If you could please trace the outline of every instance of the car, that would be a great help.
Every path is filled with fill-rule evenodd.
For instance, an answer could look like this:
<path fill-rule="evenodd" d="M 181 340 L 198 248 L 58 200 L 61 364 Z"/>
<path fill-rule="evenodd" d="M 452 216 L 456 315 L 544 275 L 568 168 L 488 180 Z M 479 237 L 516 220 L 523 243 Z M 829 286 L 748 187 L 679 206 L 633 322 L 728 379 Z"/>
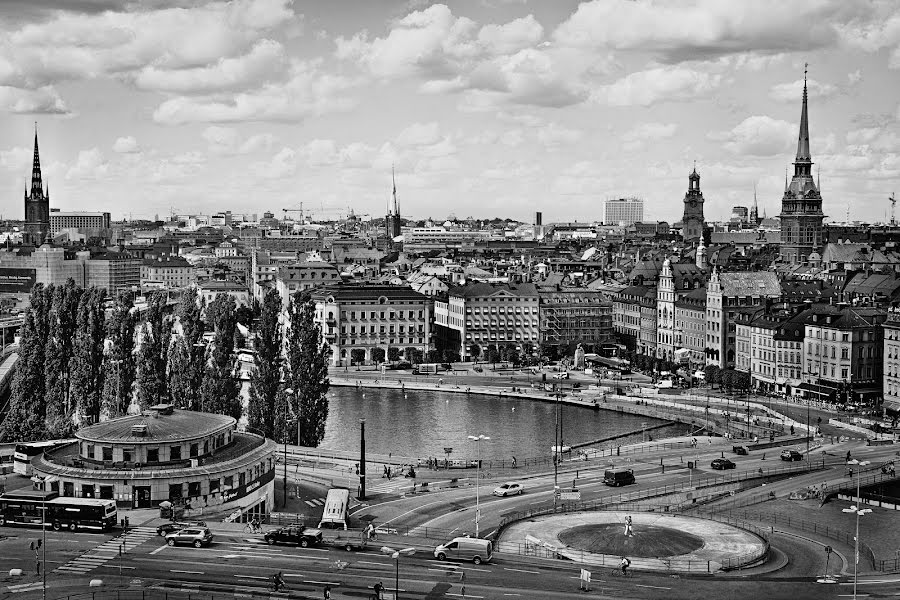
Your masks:
<path fill-rule="evenodd" d="M 492 495 L 503 497 L 522 494 L 524 491 L 524 487 L 522 484 L 515 482 L 508 482 L 502 484 L 493 490 Z"/>
<path fill-rule="evenodd" d="M 733 452 L 738 455 L 747 455 L 749 454 L 749 450 L 746 446 L 740 445 L 736 445 L 734 446 L 733 447 Z"/>
<path fill-rule="evenodd" d="M 323 537 L 322 529 L 304 527 L 306 526 L 290 526 L 267 532 L 264 536 L 265 541 L 270 545 L 278 543 L 287 544 L 295 544 L 305 548 L 306 547 L 322 545 Z"/>
<path fill-rule="evenodd" d="M 207 527 L 190 527 L 166 535 L 166 541 L 169 546 L 174 546 L 180 544 L 191 545 L 197 548 L 210 545 L 213 539 L 213 535 Z"/>
<path fill-rule="evenodd" d="M 712 461 L 711 464 L 712 469 L 717 470 L 733 469 L 737 466 L 733 461 L 723 458 L 717 458 Z"/>
<path fill-rule="evenodd" d="M 786 461 L 803 461 L 803 455 L 799 452 L 795 450 L 783 450 L 780 455 L 781 460 Z"/>
<path fill-rule="evenodd" d="M 554 380 L 555 379 L 560 379 L 560 380 L 569 378 L 569 373 L 564 371 L 553 375 Z"/>
<path fill-rule="evenodd" d="M 203 521 L 175 521 L 173 522 L 165 523 L 157 527 L 157 535 L 163 537 L 170 533 L 181 530 L 182 529 L 196 527 L 206 527 L 206 523 Z"/>

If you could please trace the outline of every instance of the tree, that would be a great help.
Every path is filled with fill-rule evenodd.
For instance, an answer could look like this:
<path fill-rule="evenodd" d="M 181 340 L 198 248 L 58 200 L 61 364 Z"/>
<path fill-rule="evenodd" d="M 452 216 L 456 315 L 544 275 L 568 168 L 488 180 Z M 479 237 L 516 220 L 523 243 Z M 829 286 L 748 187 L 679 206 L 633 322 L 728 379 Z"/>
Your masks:
<path fill-rule="evenodd" d="M 289 328 L 287 334 L 287 370 L 290 389 L 287 395 L 288 415 L 291 420 L 296 420 L 297 427 L 287 429 L 287 439 L 293 439 L 302 446 L 317 447 L 323 438 L 329 409 L 327 393 L 329 388 L 328 369 L 329 346 L 322 341 L 321 328 L 314 322 L 315 304 L 309 296 L 298 293 L 291 298 L 289 309 Z"/>
<path fill-rule="evenodd" d="M 74 343 L 73 366 L 70 385 L 72 397 L 77 399 L 77 419 L 79 423 L 95 423 L 99 421 L 101 412 L 101 396 L 103 388 L 103 372 L 104 343 L 106 335 L 104 302 L 106 297 L 105 290 L 98 288 L 91 288 L 81 295 L 78 308 L 77 329 Z"/>
<path fill-rule="evenodd" d="M 441 358 L 441 353 L 436 349 L 431 348 L 427 352 L 425 362 L 430 364 L 439 362 Z"/>
<path fill-rule="evenodd" d="M 395 346 L 390 346 L 387 353 L 388 361 L 393 362 L 398 362 L 400 359 L 400 348 Z"/>
<path fill-rule="evenodd" d="M 706 377 L 707 382 L 710 387 L 715 384 L 719 383 L 720 369 L 717 365 L 709 364 L 704 368 L 704 372 Z"/>
<path fill-rule="evenodd" d="M 386 354 L 384 348 L 377 347 L 372 349 L 371 355 L 372 357 L 372 361 L 377 364 L 383 362 L 384 362 Z"/>
<path fill-rule="evenodd" d="M 45 426 L 49 437 L 60 438 L 68 437 L 72 430 L 72 413 L 66 405 L 67 389 L 66 381 L 67 361 L 64 352 L 59 313 L 62 309 L 62 301 L 65 293 L 63 286 L 54 287 L 50 309 L 48 313 L 48 327 L 44 353 L 44 376 L 45 396 L 44 401 L 46 409 Z"/>
<path fill-rule="evenodd" d="M 171 321 L 165 316 L 166 296 L 164 292 L 156 291 L 149 296 L 145 319 L 140 328 L 140 345 L 138 353 L 137 386 L 137 398 L 140 408 L 145 410 L 148 406 L 162 402 L 167 398 L 167 365 L 168 349 L 171 333 Z"/>
<path fill-rule="evenodd" d="M 472 358 L 476 360 L 481 356 L 482 350 L 481 346 L 478 344 L 473 344 L 470 349 L 470 354 Z"/>
<path fill-rule="evenodd" d="M 446 348 L 443 353 L 443 362 L 449 363 L 458 362 L 460 359 L 460 353 L 450 348 Z"/>
<path fill-rule="evenodd" d="M 281 310 L 281 297 L 277 290 L 269 289 L 264 296 L 259 325 L 254 335 L 254 347 L 256 351 L 256 358 L 250 381 L 248 411 L 248 424 L 266 437 L 275 439 L 276 409 L 282 374 L 282 333 L 279 318 Z"/>
<path fill-rule="evenodd" d="M 410 362 L 413 365 L 421 364 L 424 359 L 424 354 L 422 350 L 418 348 L 414 347 L 407 347 L 404 352 L 406 360 Z"/>
<path fill-rule="evenodd" d="M 351 364 L 360 365 L 365 362 L 365 350 L 360 348 L 354 348 L 350 350 Z"/>
<path fill-rule="evenodd" d="M 169 358 L 168 390 L 173 404 L 191 410 L 200 411 L 200 392 L 205 364 L 205 345 L 203 341 L 205 325 L 196 288 L 189 288 L 183 294 L 177 309 L 178 322 L 181 330 L 181 336 L 173 343 Z"/>
<path fill-rule="evenodd" d="M 720 372 L 720 381 L 722 389 L 723 389 L 729 393 L 732 391 L 734 384 L 734 371 L 730 369 L 727 369 Z"/>
<path fill-rule="evenodd" d="M 235 316 L 236 303 L 233 296 L 219 293 L 207 309 L 208 320 L 211 316 L 214 333 L 214 337 L 211 348 L 207 352 L 208 356 L 200 389 L 200 403 L 203 411 L 218 414 L 229 415 L 237 419 L 241 417 L 242 409 L 240 398 L 240 381 L 237 375 L 236 356 L 234 350 L 234 335 L 237 322 Z"/>
<path fill-rule="evenodd" d="M 32 289 L 30 296 L 30 304 L 25 314 L 20 336 L 19 359 L 10 394 L 8 413 L 3 423 L 1 439 L 5 441 L 17 441 L 38 440 L 44 438 L 46 433 L 45 419 L 46 415 L 44 367 L 47 335 L 47 314 L 52 296 L 52 286 L 46 288 L 41 284 L 36 284 Z"/>
<path fill-rule="evenodd" d="M 135 378 L 135 362 L 134 355 L 136 318 L 133 313 L 133 302 L 130 293 L 122 292 L 115 300 L 106 325 L 108 342 L 103 364 L 104 382 L 101 403 L 101 413 L 110 418 L 125 415 L 132 398 L 132 388 Z"/>
<path fill-rule="evenodd" d="M 496 364 L 500 359 L 500 355 L 497 346 L 493 344 L 489 344 L 486 349 L 485 354 L 485 361 L 492 364 Z"/>

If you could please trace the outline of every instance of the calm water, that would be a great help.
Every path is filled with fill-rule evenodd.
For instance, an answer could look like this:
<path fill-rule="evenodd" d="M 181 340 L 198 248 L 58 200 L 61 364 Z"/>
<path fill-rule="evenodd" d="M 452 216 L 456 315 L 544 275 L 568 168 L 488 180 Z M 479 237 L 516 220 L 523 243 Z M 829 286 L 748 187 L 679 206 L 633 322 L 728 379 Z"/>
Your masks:
<path fill-rule="evenodd" d="M 331 402 L 322 449 L 359 450 L 359 418 L 366 418 L 366 444 L 368 452 L 413 457 L 444 457 L 444 447 L 453 447 L 453 459 L 475 458 L 475 444 L 467 440 L 468 435 L 486 435 L 492 439 L 482 446 L 482 458 L 502 459 L 547 456 L 554 443 L 555 410 L 554 403 L 488 396 L 456 394 L 447 392 L 411 391 L 386 390 L 334 387 L 329 393 Z M 608 411 L 568 406 L 562 408 L 564 444 L 568 445 L 641 429 L 642 421 L 654 425 L 661 422 L 635 415 L 621 415 Z M 669 428 L 652 432 L 654 438 L 661 437 Z"/>

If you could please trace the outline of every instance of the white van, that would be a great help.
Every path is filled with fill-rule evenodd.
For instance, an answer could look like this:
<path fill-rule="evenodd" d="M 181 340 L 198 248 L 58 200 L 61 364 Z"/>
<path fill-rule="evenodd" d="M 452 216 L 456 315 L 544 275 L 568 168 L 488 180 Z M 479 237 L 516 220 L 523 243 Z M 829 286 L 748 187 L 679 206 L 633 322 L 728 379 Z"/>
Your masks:
<path fill-rule="evenodd" d="M 322 518 L 318 527 L 323 528 L 340 529 L 347 530 L 347 520 L 349 508 L 349 489 L 345 488 L 333 488 L 328 491 L 325 502 Z"/>
<path fill-rule="evenodd" d="M 437 546 L 434 551 L 434 556 L 440 560 L 456 560 L 463 561 L 470 560 L 477 565 L 485 562 L 489 562 L 492 558 L 493 545 L 490 540 L 466 537 L 458 537 L 445 544 Z"/>

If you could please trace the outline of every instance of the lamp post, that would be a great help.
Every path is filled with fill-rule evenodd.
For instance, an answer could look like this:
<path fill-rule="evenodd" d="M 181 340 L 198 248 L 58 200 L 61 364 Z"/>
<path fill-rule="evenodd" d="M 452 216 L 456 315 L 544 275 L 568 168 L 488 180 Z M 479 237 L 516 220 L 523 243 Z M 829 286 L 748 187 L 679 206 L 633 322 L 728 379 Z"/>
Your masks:
<path fill-rule="evenodd" d="M 561 393 L 557 390 L 556 397 L 556 416 L 555 443 L 552 454 L 554 465 L 554 510 L 556 507 L 559 493 L 558 478 L 558 463 L 561 458 L 562 446 L 562 433 L 561 410 Z"/>
<path fill-rule="evenodd" d="M 475 525 L 475 537 L 478 538 L 480 530 L 479 528 L 480 514 L 479 488 L 481 459 L 481 453 L 480 449 L 482 441 L 487 441 L 491 438 L 487 436 L 481 435 L 475 436 L 471 435 L 467 436 L 470 441 L 474 441 L 476 444 L 476 454 L 477 458 L 476 469 L 476 502 Z"/>
<path fill-rule="evenodd" d="M 846 509 L 842 509 L 842 512 L 849 513 L 856 513 L 855 555 L 854 574 L 853 599 L 856 600 L 857 596 L 858 574 L 859 552 L 859 516 L 872 512 L 872 509 L 862 509 L 858 507 L 862 505 L 860 490 L 861 467 L 869 464 L 869 461 L 860 461 L 856 459 L 851 459 L 847 464 L 857 465 L 857 487 L 856 504 Z"/>
<path fill-rule="evenodd" d="M 395 600 L 399 600 L 399 564 L 401 556 L 412 556 L 416 552 L 415 548 L 408 548 L 397 550 L 384 545 L 381 549 L 382 553 L 390 556 L 395 562 Z"/>

